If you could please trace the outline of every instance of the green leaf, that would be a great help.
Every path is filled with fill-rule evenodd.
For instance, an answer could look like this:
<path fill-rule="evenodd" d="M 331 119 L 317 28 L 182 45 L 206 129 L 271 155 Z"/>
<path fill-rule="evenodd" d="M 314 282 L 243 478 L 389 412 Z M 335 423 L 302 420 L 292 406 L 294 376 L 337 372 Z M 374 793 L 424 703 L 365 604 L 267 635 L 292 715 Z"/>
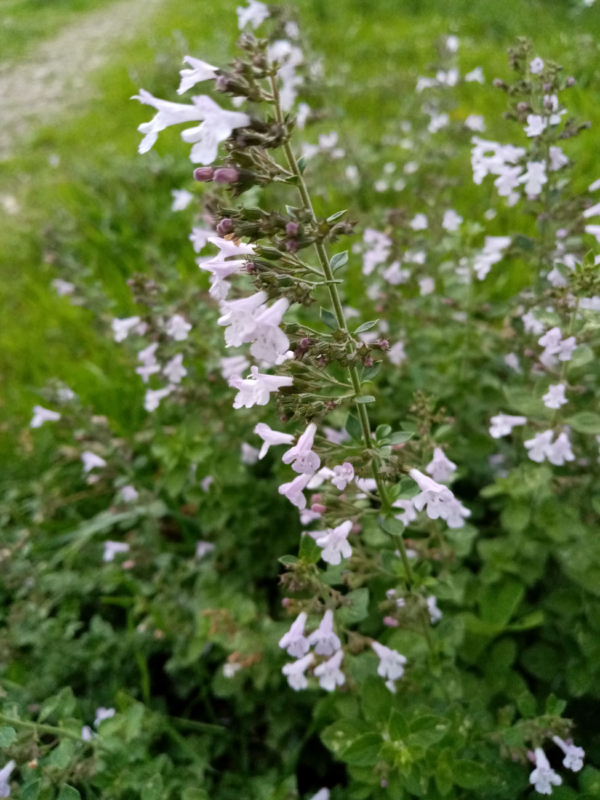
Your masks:
<path fill-rule="evenodd" d="M 39 778 L 34 780 L 21 788 L 20 797 L 21 795 L 22 800 L 37 800 L 41 787 L 41 779 Z"/>
<path fill-rule="evenodd" d="M 594 353 L 591 347 L 587 345 L 579 345 L 574 351 L 571 359 L 568 363 L 568 371 L 575 370 L 590 363 L 594 358 Z"/>
<path fill-rule="evenodd" d="M 208 795 L 206 791 L 198 788 L 189 787 L 184 789 L 181 794 L 181 800 L 210 800 Z"/>
<path fill-rule="evenodd" d="M 58 795 L 57 800 L 80 800 L 81 796 L 78 790 L 71 786 L 67 784 L 63 784 Z"/>
<path fill-rule="evenodd" d="M 593 412 L 586 411 L 582 411 L 566 419 L 566 423 L 571 427 L 578 432 L 586 434 L 600 434 L 600 415 Z"/>
<path fill-rule="evenodd" d="M 157 773 L 142 785 L 140 792 L 141 800 L 160 800 L 164 797 L 163 790 L 163 780 L 161 775 Z"/>
<path fill-rule="evenodd" d="M 361 383 L 366 383 L 372 381 L 380 371 L 382 364 L 381 360 L 373 364 L 373 366 L 364 369 L 362 375 L 361 379 Z"/>
<path fill-rule="evenodd" d="M 456 784 L 462 788 L 467 789 L 474 789 L 489 780 L 489 774 L 487 769 L 481 764 L 474 761 L 466 760 L 455 760 L 453 763 L 453 779 Z"/>
<path fill-rule="evenodd" d="M 546 414 L 546 410 L 541 399 L 534 396 L 530 390 L 517 387 L 516 388 L 505 386 L 504 391 L 505 396 L 510 408 L 520 413 L 529 417 L 543 416 Z"/>
<path fill-rule="evenodd" d="M 321 739 L 323 743 L 333 754 L 337 758 L 341 758 L 343 754 L 360 736 L 373 732 L 372 726 L 362 720 L 354 719 L 342 719 L 325 728 L 321 734 Z"/>
<path fill-rule="evenodd" d="M 368 404 L 376 402 L 376 398 L 374 396 L 370 395 L 362 395 L 355 398 L 355 402 L 359 404 Z"/>
<path fill-rule="evenodd" d="M 537 711 L 537 706 L 535 698 L 529 691 L 523 691 L 517 698 L 517 707 L 522 716 L 526 718 L 535 718 Z"/>
<path fill-rule="evenodd" d="M 369 595 L 369 590 L 363 587 L 352 591 L 347 594 L 344 599 L 347 604 L 344 604 L 337 613 L 340 624 L 347 626 L 355 624 L 363 620 L 368 616 Z"/>
<path fill-rule="evenodd" d="M 410 736 L 409 741 L 420 746 L 427 747 L 440 741 L 446 734 L 450 726 L 449 721 L 445 719 L 432 715 L 423 715 L 410 723 Z"/>
<path fill-rule="evenodd" d="M 557 698 L 554 694 L 550 694 L 546 701 L 545 712 L 546 714 L 560 716 L 564 711 L 567 705 L 566 701 Z"/>
<path fill-rule="evenodd" d="M 346 421 L 345 428 L 346 432 L 350 435 L 352 439 L 359 441 L 362 439 L 362 428 L 356 417 L 351 414 L 349 414 Z"/>
<path fill-rule="evenodd" d="M 48 759 L 48 763 L 51 764 L 61 770 L 66 769 L 69 765 L 75 751 L 76 744 L 74 740 L 68 739 L 63 739 L 60 743 L 51 753 Z"/>
<path fill-rule="evenodd" d="M 405 528 L 404 524 L 399 520 L 394 517 L 387 517 L 379 520 L 379 525 L 383 531 L 391 536 L 401 536 Z"/>
<path fill-rule="evenodd" d="M 393 432 L 389 439 L 389 444 L 394 445 L 402 444 L 413 438 L 414 432 L 403 431 Z"/>
<path fill-rule="evenodd" d="M 308 534 L 304 534 L 301 538 L 299 552 L 299 556 L 302 561 L 308 564 L 316 564 L 321 558 L 322 549 L 317 545 L 315 540 Z"/>
<path fill-rule="evenodd" d="M 480 601 L 481 616 L 484 621 L 501 629 L 506 626 L 522 601 L 526 589 L 521 582 L 513 578 L 507 577 L 499 583 L 488 586 L 484 589 Z"/>
<path fill-rule="evenodd" d="M 293 555 L 284 555 L 279 558 L 278 561 L 284 565 L 293 564 L 299 563 L 299 558 Z"/>
<path fill-rule="evenodd" d="M 388 437 L 392 430 L 391 426 L 384 424 L 377 426 L 375 434 L 377 441 Z"/>
<path fill-rule="evenodd" d="M 374 766 L 379 759 L 379 754 L 382 744 L 381 736 L 377 733 L 366 733 L 361 736 L 352 743 L 343 753 L 341 757 L 347 763 L 357 766 Z"/>
<path fill-rule="evenodd" d="M 389 718 L 388 727 L 388 731 L 391 741 L 397 741 L 405 739 L 409 733 L 409 727 L 406 718 L 399 712 L 393 708 Z M 388 706 L 389 704 L 389 698 L 388 700 Z"/>
<path fill-rule="evenodd" d="M 303 174 L 306 168 L 307 164 L 307 160 L 306 156 L 300 156 L 300 157 L 297 162 L 298 169 L 301 175 L 302 174 Z"/>
<path fill-rule="evenodd" d="M 17 734 L 15 729 L 9 726 L 0 727 L 0 747 L 8 747 L 13 744 L 17 737 Z"/>
<path fill-rule="evenodd" d="M 322 322 L 328 327 L 335 332 L 338 328 L 338 324 L 336 318 L 333 313 L 326 309 L 322 308 L 320 310 L 320 317 Z"/>
<path fill-rule="evenodd" d="M 348 260 L 348 251 L 344 251 L 333 255 L 330 262 L 330 266 L 333 272 L 340 268 L 346 264 Z"/>
<path fill-rule="evenodd" d="M 378 324 L 379 320 L 375 320 L 369 321 L 360 325 L 354 332 L 356 334 L 364 332 L 370 330 Z"/>
<path fill-rule="evenodd" d="M 346 209 L 337 212 L 328 217 L 326 221 L 329 223 L 333 222 L 337 220 L 347 213 L 347 209 Z"/>
<path fill-rule="evenodd" d="M 361 687 L 361 706 L 362 712 L 367 722 L 379 723 L 383 723 L 387 722 L 390 711 L 390 693 L 381 678 L 370 676 L 363 683 Z"/>
<path fill-rule="evenodd" d="M 588 764 L 579 775 L 579 779 L 578 781 L 580 790 L 589 794 L 595 798 L 600 798 L 600 771 Z"/>

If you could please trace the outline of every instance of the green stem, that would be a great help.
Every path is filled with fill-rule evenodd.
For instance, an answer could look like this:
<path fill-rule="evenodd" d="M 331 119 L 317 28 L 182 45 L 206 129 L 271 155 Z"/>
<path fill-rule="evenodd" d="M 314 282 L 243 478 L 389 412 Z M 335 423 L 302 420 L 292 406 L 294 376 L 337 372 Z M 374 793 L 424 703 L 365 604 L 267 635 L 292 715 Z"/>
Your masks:
<path fill-rule="evenodd" d="M 315 248 L 325 279 L 339 329 L 348 336 L 347 352 L 352 356 L 355 352 L 355 344 L 349 333 L 340 296 L 325 246 L 322 241 L 315 241 Z M 297 179 L 297 186 L 304 208 L 317 226 L 318 222 L 307 187 L 288 140 L 282 145 L 290 170 Z M 365 447 L 370 451 L 373 445 L 368 413 L 365 404 L 356 402 L 357 415 L 361 426 Z M 372 461 L 372 473 L 378 489 L 382 510 L 387 517 L 392 515 L 392 507 L 376 464 Z M 397 537 L 401 556 L 409 589 L 413 584 L 412 572 L 402 537 Z M 272 88 L 277 121 L 282 125 L 283 121 L 276 74 L 272 74 L 270 79 Z M 355 396 L 357 400 L 362 394 L 360 379 L 357 366 L 349 366 L 348 369 Z"/>
<path fill-rule="evenodd" d="M 59 727 L 12 718 L 0 713 L 0 723 L 12 726 L 18 726 L 22 728 L 33 730 L 39 734 L 45 733 L 70 738 L 81 742 L 81 735 Z"/>

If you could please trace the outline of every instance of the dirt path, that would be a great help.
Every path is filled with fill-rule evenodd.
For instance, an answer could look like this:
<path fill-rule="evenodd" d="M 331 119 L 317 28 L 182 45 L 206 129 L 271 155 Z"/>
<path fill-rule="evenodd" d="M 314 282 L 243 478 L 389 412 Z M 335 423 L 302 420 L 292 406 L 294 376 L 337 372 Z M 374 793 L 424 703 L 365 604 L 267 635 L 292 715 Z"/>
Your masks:
<path fill-rule="evenodd" d="M 151 24 L 151 15 L 163 0 L 117 0 L 102 9 L 91 12 L 64 28 L 54 37 L 41 43 L 16 62 L 0 64 L 0 161 L 8 158 L 14 145 L 20 140 L 29 136 L 37 124 L 50 121 L 80 103 L 90 74 L 104 64 L 115 46 L 143 32 Z"/>

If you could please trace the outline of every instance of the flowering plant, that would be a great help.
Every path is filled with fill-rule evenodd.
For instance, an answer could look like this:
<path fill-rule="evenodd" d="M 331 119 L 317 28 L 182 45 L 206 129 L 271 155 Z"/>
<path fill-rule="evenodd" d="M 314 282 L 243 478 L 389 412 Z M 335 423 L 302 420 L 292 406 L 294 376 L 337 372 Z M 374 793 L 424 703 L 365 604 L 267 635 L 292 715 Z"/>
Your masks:
<path fill-rule="evenodd" d="M 573 82 L 521 40 L 510 54 L 516 83 L 496 82 L 509 99 L 508 117 L 521 127 L 519 146 L 480 139 L 485 122 L 475 113 L 456 119 L 450 92 L 461 82 L 456 36 L 441 42 L 439 69 L 416 83 L 426 119 L 403 126 L 403 149 L 415 152 L 410 132 L 422 125 L 421 152 L 403 165 L 404 178 L 389 183 L 396 166 L 388 158 L 373 184 L 378 196 L 394 191 L 401 206 L 364 216 L 362 243 L 355 243 L 367 289 L 351 296 L 357 271 L 342 241 L 356 232 L 347 211 L 321 211 L 309 187 L 345 155 L 336 134 L 323 134 L 299 156 L 293 137 L 319 115 L 296 100 L 318 76 L 307 72 L 294 21 L 253 0 L 239 10 L 241 56 L 224 69 L 187 55 L 178 94 L 204 83 L 232 101 L 235 111 L 202 94 L 187 104 L 161 100 L 143 90 L 135 97 L 157 113 L 140 127 L 144 154 L 169 126 L 181 124 L 203 195 L 203 227 L 194 226 L 190 239 L 211 285 L 206 296 L 162 297 L 158 285 L 141 277 L 130 281 L 141 313 L 110 322 L 115 342 L 133 344 L 149 422 L 131 443 L 122 441 L 101 421 L 88 418 L 64 387 L 53 387 L 49 400 L 72 405 L 69 414 L 35 406 L 32 428 L 54 426 L 75 439 L 87 488 L 111 486 L 114 501 L 60 542 L 57 557 L 73 586 L 79 625 L 91 596 L 123 612 L 122 636 L 113 638 L 107 627 L 120 625 L 98 612 L 85 636 L 103 661 L 114 642 L 133 658 L 140 685 L 117 696 L 118 713 L 101 706 L 85 726 L 71 692 L 60 690 L 29 721 L 24 698 L 12 694 L 1 719 L 10 759 L 1 780 L 39 750 L 41 781 L 109 786 L 113 797 L 143 784 L 142 796 L 201 798 L 196 779 L 216 798 L 231 796 L 231 784 L 210 774 L 230 744 L 221 739 L 270 688 L 265 720 L 278 713 L 285 740 L 317 734 L 330 755 L 326 768 L 300 790 L 316 797 L 518 797 L 530 788 L 547 795 L 572 773 L 580 774 L 580 789 L 593 797 L 597 772 L 586 766 L 560 696 L 597 695 L 597 672 L 587 661 L 597 629 L 597 545 L 595 538 L 598 414 L 596 257 L 588 249 L 599 207 L 570 187 L 571 162 L 560 146 L 586 127 L 567 117 L 561 99 Z M 482 219 L 489 223 L 521 203 L 526 226 L 519 234 L 488 230 L 451 202 L 453 185 L 420 169 L 442 135 L 457 158 L 468 148 L 476 186 L 493 179 L 495 194 Z M 206 679 L 225 708 L 207 722 L 211 699 L 189 700 L 201 720 L 176 712 L 179 698 L 167 697 L 168 715 L 155 706 L 151 675 L 153 658 L 177 682 L 173 693 L 187 699 Z M 254 432 L 256 446 L 243 441 L 241 459 L 250 469 L 247 506 L 240 503 L 228 452 L 222 455 L 224 481 L 196 468 L 212 461 L 202 448 L 226 451 Z M 277 557 L 288 622 L 280 624 L 264 599 L 245 599 L 249 577 L 272 574 Z M 264 778 L 270 796 L 293 797 L 299 786 L 293 771 L 303 746 L 298 744 L 281 780 Z M 219 362 L 223 380 L 203 382 L 200 362 L 215 360 L 219 327 L 228 353 Z M 169 736 L 178 754 L 149 771 L 143 757 Z M 101 577 L 79 577 L 74 567 L 94 558 L 107 568 Z M 22 561 L 57 603 L 44 558 L 34 568 Z M 176 189 L 172 209 L 183 211 L 195 195 Z M 27 546 L 28 536 L 15 525 L 10 542 L 15 551 Z M 243 563 L 251 574 L 229 581 L 228 565 Z M 367 179 L 357 168 L 344 174 L 350 188 Z M 100 556 L 86 549 L 98 532 L 105 537 Z M 270 25 L 274 36 L 262 39 L 244 29 Z M 263 458 L 279 478 L 277 489 L 261 470 Z M 484 72 L 476 67 L 463 82 L 480 83 Z M 569 651 L 566 669 L 558 667 L 559 646 Z M 169 475 L 157 492 L 155 476 L 161 469 Z M 278 421 L 259 415 L 276 405 Z M 285 446 L 279 467 L 272 453 Z M 209 537 L 193 541 L 198 527 Z M 112 538 L 115 526 L 127 540 Z"/>

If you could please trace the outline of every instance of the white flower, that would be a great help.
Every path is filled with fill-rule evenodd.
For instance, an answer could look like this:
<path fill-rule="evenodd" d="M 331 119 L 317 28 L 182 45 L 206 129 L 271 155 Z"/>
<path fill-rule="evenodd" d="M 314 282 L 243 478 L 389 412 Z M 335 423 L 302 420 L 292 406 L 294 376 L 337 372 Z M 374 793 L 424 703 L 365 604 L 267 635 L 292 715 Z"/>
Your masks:
<path fill-rule="evenodd" d="M 0 797 L 4 798 L 9 797 L 10 793 L 10 788 L 9 779 L 12 772 L 15 766 L 15 760 L 10 760 L 0 771 Z"/>
<path fill-rule="evenodd" d="M 446 230 L 450 232 L 454 232 L 458 230 L 464 219 L 453 209 L 449 209 L 444 212 L 442 223 L 442 227 Z"/>
<path fill-rule="evenodd" d="M 496 188 L 500 197 L 509 197 L 511 194 L 521 182 L 521 177 L 522 169 L 519 165 L 514 167 L 504 166 L 499 175 L 493 183 Z"/>
<path fill-rule="evenodd" d="M 591 217 L 600 215 L 600 202 L 583 211 L 582 217 L 586 219 Z"/>
<path fill-rule="evenodd" d="M 224 380 L 228 380 L 232 376 L 241 374 L 243 372 L 250 366 L 250 363 L 243 354 L 238 356 L 224 357 L 220 358 L 221 374 Z"/>
<path fill-rule="evenodd" d="M 433 596 L 428 596 L 427 601 L 428 610 L 430 615 L 431 623 L 434 624 L 440 620 L 444 616 L 440 610 L 437 606 L 437 598 Z"/>
<path fill-rule="evenodd" d="M 514 371 L 518 374 L 521 374 L 522 372 L 518 356 L 514 353 L 510 353 L 505 355 L 503 359 L 505 364 Z"/>
<path fill-rule="evenodd" d="M 336 686 L 342 686 L 345 682 L 345 675 L 340 669 L 340 665 L 344 656 L 344 651 L 340 649 L 328 660 L 318 665 L 314 670 L 314 675 L 319 678 L 319 683 L 321 688 L 330 692 L 335 690 Z"/>
<path fill-rule="evenodd" d="M 282 673 L 287 677 L 289 686 L 296 691 L 306 689 L 308 684 L 305 674 L 306 670 L 314 660 L 314 654 L 309 652 L 306 656 L 294 662 L 286 664 L 282 669 Z"/>
<path fill-rule="evenodd" d="M 254 432 L 263 439 L 263 444 L 258 455 L 259 460 L 265 457 L 271 445 L 292 444 L 294 440 L 294 436 L 293 435 L 272 430 L 266 423 L 259 423 L 254 427 Z"/>
<path fill-rule="evenodd" d="M 475 132 L 484 132 L 486 129 L 485 119 L 482 115 L 471 114 L 466 117 L 464 124 L 467 128 Z"/>
<path fill-rule="evenodd" d="M 36 404 L 33 408 L 33 416 L 29 426 L 32 428 L 39 428 L 44 422 L 51 421 L 57 421 L 61 419 L 61 414 L 45 408 Z"/>
<path fill-rule="evenodd" d="M 157 114 L 150 122 L 141 124 L 138 129 L 144 136 L 137 151 L 141 154 L 148 152 L 152 148 L 158 137 L 158 133 L 170 126 L 187 122 L 200 120 L 204 118 L 202 110 L 194 101 L 192 105 L 169 102 L 154 97 L 145 90 L 141 89 L 139 94 L 130 99 L 137 99 L 142 103 L 152 106 L 157 110 Z"/>
<path fill-rule="evenodd" d="M 201 487 L 204 492 L 208 492 L 210 488 L 210 486 L 214 483 L 214 479 L 211 475 L 207 475 L 202 479 L 200 483 Z"/>
<path fill-rule="evenodd" d="M 375 641 L 370 644 L 380 660 L 377 671 L 381 677 L 394 681 L 400 678 L 404 673 L 404 664 L 406 664 L 406 658 L 398 652 L 383 645 Z"/>
<path fill-rule="evenodd" d="M 96 467 L 101 468 L 106 466 L 106 461 L 102 458 L 94 453 L 90 451 L 84 451 L 81 455 L 81 460 L 83 464 L 84 474 L 89 472 Z"/>
<path fill-rule="evenodd" d="M 588 186 L 588 191 L 592 192 L 597 191 L 600 187 L 600 179 L 598 179 Z"/>
<path fill-rule="evenodd" d="M 161 389 L 155 390 L 147 389 L 144 399 L 144 409 L 148 412 L 153 412 L 159 407 L 160 401 L 170 395 L 174 388 L 170 385 Z"/>
<path fill-rule="evenodd" d="M 435 282 L 433 278 L 429 277 L 424 277 L 418 281 L 420 289 L 421 296 L 425 296 L 430 294 L 434 292 L 435 288 Z"/>
<path fill-rule="evenodd" d="M 215 550 L 215 546 L 213 543 L 206 541 L 200 540 L 196 543 L 195 558 L 199 561 L 207 555 Z"/>
<path fill-rule="evenodd" d="M 207 241 L 219 248 L 219 254 L 213 261 L 221 261 L 227 258 L 243 255 L 251 255 L 255 253 L 255 245 L 243 243 L 242 242 L 236 243 L 236 240 L 225 239 L 220 237 L 209 236 Z"/>
<path fill-rule="evenodd" d="M 223 676 L 228 679 L 233 678 L 237 672 L 241 669 L 241 664 L 234 662 L 226 662 L 223 666 Z"/>
<path fill-rule="evenodd" d="M 179 384 L 183 377 L 187 376 L 187 370 L 183 365 L 183 354 L 177 354 L 169 361 L 163 369 L 163 373 L 168 379 L 170 383 Z"/>
<path fill-rule="evenodd" d="M 130 548 L 128 544 L 109 540 L 103 543 L 103 562 L 112 562 L 114 559 L 116 554 L 128 552 Z"/>
<path fill-rule="evenodd" d="M 330 794 L 329 789 L 325 788 L 321 788 L 310 800 L 330 800 Z"/>
<path fill-rule="evenodd" d="M 227 297 L 230 286 L 226 279 L 232 275 L 237 273 L 246 266 L 245 260 L 217 261 L 218 257 L 215 259 L 197 259 L 197 263 L 201 270 L 211 273 L 211 287 L 209 291 L 210 296 L 219 301 L 223 300 Z"/>
<path fill-rule="evenodd" d="M 335 634 L 333 629 L 334 615 L 332 610 L 328 609 L 325 613 L 320 625 L 308 638 L 308 642 L 310 646 L 314 646 L 315 652 L 319 655 L 330 656 L 341 648 L 341 643 L 339 637 Z"/>
<path fill-rule="evenodd" d="M 459 529 L 464 527 L 465 519 L 471 516 L 471 511 L 464 506 L 455 496 L 445 507 L 445 514 L 444 518 L 447 524 L 450 529 Z"/>
<path fill-rule="evenodd" d="M 287 352 L 289 348 L 289 339 L 280 327 L 283 315 L 289 307 L 289 301 L 285 298 L 280 298 L 270 307 L 257 314 L 254 320 L 255 326 L 254 336 L 255 340 L 250 349 L 251 354 L 257 359 L 273 364 L 280 355 Z"/>
<path fill-rule="evenodd" d="M 320 458 L 312 449 L 315 435 L 317 428 L 316 424 L 310 423 L 295 445 L 282 456 L 283 463 L 292 465 L 292 469 L 299 473 L 312 475 L 320 468 Z"/>
<path fill-rule="evenodd" d="M 102 721 L 113 717 L 116 713 L 114 708 L 109 708 L 99 707 L 96 711 L 95 719 L 94 723 L 94 727 L 98 727 Z"/>
<path fill-rule="evenodd" d="M 148 383 L 150 376 L 160 371 L 160 365 L 157 363 L 148 363 L 150 364 L 145 364 L 136 368 L 136 372 L 142 379 L 144 383 Z"/>
<path fill-rule="evenodd" d="M 585 752 L 583 748 L 576 746 L 572 743 L 568 743 L 557 736 L 553 736 L 552 739 L 555 744 L 562 750 L 565 756 L 562 763 L 568 769 L 574 772 L 579 772 L 583 766 L 583 760 L 585 756 Z"/>
<path fill-rule="evenodd" d="M 82 741 L 90 741 L 97 735 L 93 731 L 91 727 L 87 725 L 84 725 L 81 730 L 81 737 Z M 0 797 L 2 796 L 1 791 L 1 783 L 0 786 Z"/>
<path fill-rule="evenodd" d="M 217 77 L 216 72 L 217 68 L 199 59 L 189 56 L 185 56 L 183 62 L 189 64 L 192 69 L 184 69 L 180 70 L 181 82 L 179 87 L 177 93 L 181 95 L 198 83 L 208 80 L 213 80 Z"/>
<path fill-rule="evenodd" d="M 421 493 L 414 497 L 412 502 L 416 510 L 419 511 L 426 507 L 427 516 L 431 519 L 446 518 L 447 510 L 447 505 L 454 499 L 454 495 L 448 488 L 428 477 L 416 469 L 411 469 L 409 474 L 421 489 Z"/>
<path fill-rule="evenodd" d="M 569 160 L 560 147 L 556 146 L 549 146 L 550 168 L 552 171 L 556 171 L 560 169 L 564 166 L 568 164 Z"/>
<path fill-rule="evenodd" d="M 552 409 L 558 409 L 569 401 L 565 397 L 565 384 L 557 384 L 548 386 L 548 392 L 542 397 L 545 407 Z"/>
<path fill-rule="evenodd" d="M 214 100 L 207 96 L 203 95 L 193 98 L 195 105 L 202 113 L 200 125 L 182 131 L 181 137 L 184 141 L 193 145 L 190 155 L 191 163 L 207 165 L 212 164 L 218 156 L 218 144 L 229 138 L 235 129 L 248 126 L 251 118 L 243 112 L 223 110 Z"/>
<path fill-rule="evenodd" d="M 427 229 L 428 225 L 428 220 L 425 214 L 421 213 L 417 213 L 409 224 L 412 229 L 416 231 L 421 230 Z"/>
<path fill-rule="evenodd" d="M 336 466 L 332 469 L 336 476 L 333 477 L 331 482 L 338 490 L 343 491 L 346 487 L 354 478 L 354 468 L 349 462 L 345 462 L 341 465 Z"/>
<path fill-rule="evenodd" d="M 544 61 L 539 57 L 535 57 L 530 63 L 530 70 L 532 74 L 537 74 L 541 73 L 544 68 Z"/>
<path fill-rule="evenodd" d="M 400 499 L 393 502 L 393 507 L 404 509 L 402 514 L 395 515 L 395 517 L 406 526 L 417 519 L 417 513 L 411 499 Z"/>
<path fill-rule="evenodd" d="M 524 425 L 527 423 L 527 418 L 523 416 L 515 416 L 503 414 L 499 414 L 491 418 L 491 425 L 489 430 L 491 437 L 497 439 L 511 434 L 514 427 Z"/>
<path fill-rule="evenodd" d="M 409 269 L 402 269 L 399 261 L 395 261 L 387 268 L 382 273 L 383 279 L 392 285 L 398 285 L 407 282 L 410 278 L 411 273 Z"/>
<path fill-rule="evenodd" d="M 600 225 L 585 225 L 585 232 L 596 237 L 597 240 L 600 244 Z"/>
<path fill-rule="evenodd" d="M 575 459 L 568 436 L 567 432 L 562 432 L 557 438 L 555 442 L 548 447 L 546 453 L 549 462 L 554 465 L 561 466 L 567 461 L 572 461 Z"/>
<path fill-rule="evenodd" d="M 120 493 L 122 501 L 127 503 L 136 501 L 139 495 L 136 489 L 132 485 L 128 485 L 120 488 Z"/>
<path fill-rule="evenodd" d="M 524 183 L 526 194 L 536 196 L 540 194 L 543 186 L 548 180 L 546 173 L 546 166 L 544 162 L 527 162 L 527 172 L 519 179 L 519 183 Z"/>
<path fill-rule="evenodd" d="M 265 20 L 269 17 L 269 10 L 267 6 L 257 0 L 248 0 L 248 7 L 239 6 L 237 10 L 239 29 L 242 30 L 249 24 L 255 29 Z"/>
<path fill-rule="evenodd" d="M 216 323 L 227 328 L 225 332 L 225 339 L 227 347 L 238 347 L 242 344 L 253 340 L 256 328 L 256 313 L 265 303 L 267 299 L 267 292 L 261 291 L 250 296 L 231 301 L 226 301 L 221 304 L 222 315 Z"/>
<path fill-rule="evenodd" d="M 52 281 L 52 285 L 56 292 L 60 296 L 68 296 L 72 294 L 75 290 L 75 285 L 71 283 L 61 279 L 55 279 Z"/>
<path fill-rule="evenodd" d="M 405 352 L 405 343 L 402 341 L 398 341 L 391 347 L 387 354 L 390 362 L 396 366 L 399 366 L 406 360 L 407 356 Z"/>
<path fill-rule="evenodd" d="M 127 338 L 129 333 L 141 320 L 139 316 L 132 316 L 134 317 L 119 319 L 113 319 L 111 324 L 114 335 L 114 342 L 120 342 Z"/>
<path fill-rule="evenodd" d="M 171 194 L 173 199 L 171 210 L 175 212 L 185 210 L 190 203 L 194 200 L 194 195 L 186 189 L 182 190 L 172 190 Z"/>
<path fill-rule="evenodd" d="M 457 36 L 453 35 L 449 35 L 446 39 L 446 47 L 448 51 L 454 53 L 458 51 L 459 45 L 459 40 Z"/>
<path fill-rule="evenodd" d="M 525 132 L 528 137 L 533 137 L 541 135 L 546 128 L 548 124 L 547 118 L 537 115 L 531 114 L 527 116 L 527 122 L 528 124 L 525 129 Z"/>
<path fill-rule="evenodd" d="M 552 786 L 558 786 L 562 784 L 562 779 L 550 766 L 546 756 L 541 748 L 535 748 L 535 768 L 530 775 L 529 782 L 534 785 L 535 789 L 538 793 L 548 795 L 552 794 Z"/>
<path fill-rule="evenodd" d="M 530 459 L 538 463 L 542 463 L 546 457 L 553 438 L 553 430 L 548 430 L 536 434 L 533 438 L 524 442 L 525 448 L 529 451 L 528 456 Z"/>
<path fill-rule="evenodd" d="M 445 483 L 456 469 L 456 465 L 448 459 L 440 447 L 435 447 L 433 454 L 433 458 L 426 468 L 427 473 L 432 476 L 433 480 L 441 483 Z"/>
<path fill-rule="evenodd" d="M 536 335 L 543 333 L 544 329 L 544 324 L 536 318 L 531 311 L 526 313 L 521 317 L 524 327 L 525 333 L 532 333 Z"/>
<path fill-rule="evenodd" d="M 428 132 L 435 133 L 443 128 L 448 124 L 450 119 L 448 113 L 433 113 L 431 116 L 430 122 L 428 126 Z"/>
<path fill-rule="evenodd" d="M 475 69 L 465 75 L 465 82 L 478 82 L 483 84 L 485 80 L 483 74 L 482 67 L 476 67 Z"/>
<path fill-rule="evenodd" d="M 306 507 L 306 499 L 303 493 L 311 479 L 312 475 L 308 474 L 300 474 L 291 482 L 280 485 L 278 489 L 279 494 L 286 496 L 291 503 L 302 510 Z"/>
<path fill-rule="evenodd" d="M 183 341 L 187 339 L 192 328 L 192 325 L 186 321 L 184 317 L 178 314 L 174 314 L 167 323 L 165 329 L 166 334 L 176 341 Z"/>
<path fill-rule="evenodd" d="M 322 558 L 325 562 L 335 566 L 340 564 L 342 559 L 349 558 L 352 554 L 352 549 L 350 544 L 348 543 L 347 538 L 352 528 L 352 522 L 348 520 L 333 528 L 328 528 L 326 534 L 316 540 L 317 545 L 323 549 L 321 555 Z"/>
<path fill-rule="evenodd" d="M 236 409 L 244 407 L 249 408 L 255 405 L 265 405 L 269 402 L 270 393 L 278 391 L 283 387 L 287 387 L 293 385 L 293 379 L 290 377 L 285 377 L 275 376 L 259 373 L 257 366 L 251 366 L 251 377 L 243 379 L 239 376 L 232 376 L 229 381 L 229 385 L 238 390 L 233 406 Z"/>
<path fill-rule="evenodd" d="M 198 227 L 193 227 L 189 239 L 191 241 L 193 248 L 196 253 L 200 252 L 206 244 L 209 238 L 212 234 L 211 230 Z"/>
<path fill-rule="evenodd" d="M 325 481 L 330 480 L 334 477 L 335 473 L 330 468 L 324 467 L 317 471 L 313 476 L 308 484 L 307 488 L 312 489 L 317 488 L 322 485 Z"/>
<path fill-rule="evenodd" d="M 560 328 L 554 327 L 538 340 L 538 343 L 545 348 L 544 355 L 556 355 L 560 361 L 570 361 L 576 345 L 576 340 L 574 336 L 569 337 L 563 340 Z"/>

